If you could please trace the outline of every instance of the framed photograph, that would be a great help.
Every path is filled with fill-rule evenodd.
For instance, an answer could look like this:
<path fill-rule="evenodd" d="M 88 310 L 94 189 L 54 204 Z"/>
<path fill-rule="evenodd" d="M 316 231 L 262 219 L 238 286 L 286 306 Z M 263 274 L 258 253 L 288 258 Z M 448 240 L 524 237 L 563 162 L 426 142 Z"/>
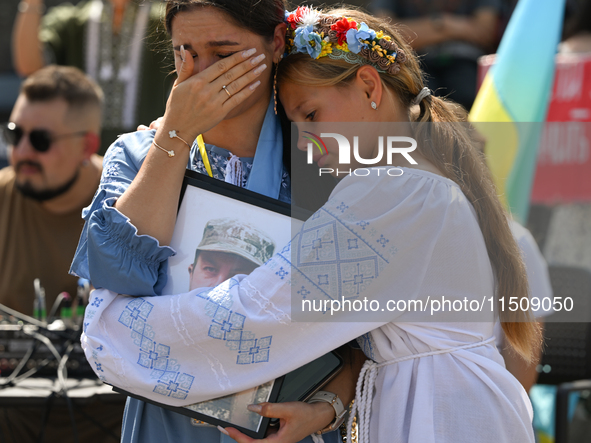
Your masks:
<path fill-rule="evenodd" d="M 177 219 L 171 245 L 176 250 L 176 255 L 168 259 L 168 280 L 162 294 L 184 293 L 199 287 L 212 287 L 239 273 L 248 274 L 255 268 L 265 263 L 274 253 L 288 244 L 292 237 L 292 229 L 298 229 L 304 221 L 292 218 L 290 205 L 248 190 L 234 186 L 195 172 L 187 170 L 185 176 Z M 302 220 L 309 214 L 302 214 Z"/>
<path fill-rule="evenodd" d="M 305 401 L 335 377 L 344 365 L 343 359 L 334 352 L 330 352 L 307 364 L 279 378 L 242 392 L 182 407 L 171 406 L 153 401 L 113 386 L 114 391 L 121 393 L 192 418 L 204 425 L 212 425 L 225 427 L 230 426 L 235 427 L 248 436 L 259 439 L 264 438 L 269 426 L 274 426 L 279 424 L 277 419 L 263 417 L 246 409 L 249 404 L 257 404 L 263 402 Z"/>
<path fill-rule="evenodd" d="M 184 179 L 176 224 L 171 243 L 177 254 L 168 260 L 168 280 L 162 294 L 184 293 L 197 288 L 212 287 L 238 274 L 248 274 L 271 258 L 275 251 L 285 246 L 291 239 L 293 223 L 290 205 L 226 183 L 187 169 Z M 283 377 L 239 393 L 173 410 L 210 424 L 235 427 L 253 438 L 264 438 L 270 420 L 247 410 L 247 404 L 277 401 Z"/>
<path fill-rule="evenodd" d="M 150 400 L 116 387 L 112 389 L 120 393 L 192 418 L 197 421 L 196 425 L 210 425 L 226 427 L 231 426 L 253 438 L 260 439 L 264 438 L 271 421 L 271 418 L 263 417 L 246 409 L 247 405 L 259 403 L 267 401 L 276 402 L 283 381 L 283 377 L 245 391 L 211 400 L 182 407 L 171 406 Z"/>
<path fill-rule="evenodd" d="M 196 172 L 186 170 L 175 228 L 170 246 L 175 249 L 176 255 L 168 259 L 167 283 L 162 294 L 172 294 L 185 293 L 194 289 L 213 287 L 238 274 L 248 274 L 268 260 L 291 240 L 293 229 L 299 230 L 303 221 L 312 214 L 300 209 L 295 216 L 290 205 L 226 183 Z M 342 368 L 342 360 L 335 353 L 330 353 L 284 376 L 242 392 L 182 407 L 174 407 L 154 402 L 115 388 L 120 392 L 190 417 L 206 424 L 235 427 L 252 438 L 263 438 L 271 422 L 270 418 L 263 417 L 247 410 L 247 405 L 255 403 L 304 400 L 330 380 Z"/>

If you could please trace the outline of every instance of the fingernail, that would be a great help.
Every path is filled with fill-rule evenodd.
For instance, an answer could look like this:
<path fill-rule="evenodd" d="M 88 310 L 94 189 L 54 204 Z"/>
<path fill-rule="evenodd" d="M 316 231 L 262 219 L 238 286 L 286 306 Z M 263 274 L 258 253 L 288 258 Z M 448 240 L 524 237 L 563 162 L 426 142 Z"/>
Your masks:
<path fill-rule="evenodd" d="M 262 72 L 267 68 L 267 66 L 266 64 L 262 64 L 262 65 L 258 67 L 253 71 L 255 75 L 259 75 Z"/>
<path fill-rule="evenodd" d="M 261 83 L 262 82 L 258 81 L 254 83 L 250 86 L 250 89 L 253 90 L 257 88 Z"/>
<path fill-rule="evenodd" d="M 217 428 L 220 432 L 228 436 L 229 436 L 229 433 L 222 427 L 218 425 Z"/>
<path fill-rule="evenodd" d="M 262 406 L 260 405 L 255 404 L 251 404 L 247 406 L 247 409 L 252 412 L 259 413 L 262 411 Z"/>
<path fill-rule="evenodd" d="M 256 48 L 252 48 L 252 49 L 247 50 L 242 53 L 243 58 L 247 58 L 251 56 L 256 53 L 257 49 Z"/>
<path fill-rule="evenodd" d="M 251 64 L 254 65 L 258 64 L 259 63 L 265 58 L 265 54 L 261 54 L 251 60 Z"/>
<path fill-rule="evenodd" d="M 184 45 L 181 45 L 180 48 L 180 57 L 183 62 L 185 62 L 185 52 Z"/>

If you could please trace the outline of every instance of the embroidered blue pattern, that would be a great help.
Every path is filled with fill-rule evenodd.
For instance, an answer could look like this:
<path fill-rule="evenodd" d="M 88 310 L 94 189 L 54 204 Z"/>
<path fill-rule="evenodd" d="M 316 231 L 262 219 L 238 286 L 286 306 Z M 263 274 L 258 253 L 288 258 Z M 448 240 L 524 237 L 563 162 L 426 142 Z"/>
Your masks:
<path fill-rule="evenodd" d="M 335 208 L 342 212 L 343 213 L 346 212 L 344 211 L 350 207 L 343 202 L 341 202 L 341 204 Z"/>
<path fill-rule="evenodd" d="M 356 299 L 374 281 L 389 262 L 391 249 L 382 252 L 389 240 L 382 235 L 367 238 L 360 235 L 370 223 L 360 220 L 350 213 L 351 217 L 341 215 L 348 206 L 339 200 L 328 203 L 308 219 L 289 246 L 280 252 L 280 256 L 290 264 L 292 272 L 292 285 L 296 294 L 303 298 L 310 298 L 311 291 L 315 290 L 328 299 L 339 300 L 343 297 L 347 299 Z"/>
<path fill-rule="evenodd" d="M 282 280 L 286 277 L 285 276 L 289 274 L 289 272 L 285 271 L 286 270 L 282 267 L 280 267 L 279 272 L 278 270 L 275 274 L 279 276 Z"/>
<path fill-rule="evenodd" d="M 369 226 L 369 223 L 363 220 L 362 220 L 358 222 L 357 221 L 356 225 L 361 227 L 363 231 L 366 227 Z"/>
<path fill-rule="evenodd" d="M 306 299 L 306 296 L 310 294 L 311 292 L 306 289 L 305 286 L 300 287 L 302 288 L 296 292 L 301 295 L 303 299 Z"/>
<path fill-rule="evenodd" d="M 272 336 L 257 339 L 254 333 L 244 330 L 246 316 L 231 310 L 233 302 L 230 293 L 231 288 L 239 284 L 235 279 L 231 279 L 217 287 L 207 290 L 195 295 L 206 300 L 205 313 L 213 319 L 208 332 L 209 337 L 226 341 L 226 345 L 230 350 L 238 351 L 236 364 L 247 364 L 265 362 L 269 362 L 270 349 Z M 287 275 L 286 271 L 281 267 L 280 271 Z"/>
<path fill-rule="evenodd" d="M 152 327 L 146 322 L 154 306 L 143 298 L 136 298 L 128 303 L 120 315 L 119 322 L 131 330 L 131 336 L 134 342 L 139 348 L 139 355 L 137 364 L 152 371 L 150 377 L 157 380 L 153 392 L 178 399 L 185 399 L 194 381 L 194 377 L 180 371 L 180 366 L 175 359 L 170 358 L 170 347 L 155 340 L 155 334 Z"/>
<path fill-rule="evenodd" d="M 225 180 L 226 170 L 226 166 L 230 155 L 219 154 L 226 151 L 219 148 L 212 148 L 213 145 L 205 144 L 208 154 L 213 177 L 220 180 Z M 291 184 L 290 177 L 285 167 L 283 170 L 278 200 L 289 203 L 291 202 Z M 243 169 L 243 174 L 242 187 L 245 187 L 253 165 L 253 158 L 240 158 Z M 195 143 L 193 149 L 197 149 L 196 153 L 191 164 L 191 169 L 200 173 L 207 174 L 206 170 Z"/>
<path fill-rule="evenodd" d="M 237 364 L 247 364 L 263 362 L 268 362 L 272 337 L 268 336 L 260 339 L 248 340 L 241 341 L 239 349 Z"/>
<path fill-rule="evenodd" d="M 390 241 L 383 236 L 383 235 L 383 233 L 377 241 L 381 246 L 385 248 L 386 244 Z"/>
<path fill-rule="evenodd" d="M 97 369 L 96 372 L 98 377 L 101 381 L 105 383 L 109 383 L 104 374 L 104 370 L 102 368 L 102 364 L 98 362 L 99 358 L 98 352 L 102 351 L 103 350 L 103 346 L 101 345 L 95 349 L 92 350 L 92 358 L 95 365 Z"/>

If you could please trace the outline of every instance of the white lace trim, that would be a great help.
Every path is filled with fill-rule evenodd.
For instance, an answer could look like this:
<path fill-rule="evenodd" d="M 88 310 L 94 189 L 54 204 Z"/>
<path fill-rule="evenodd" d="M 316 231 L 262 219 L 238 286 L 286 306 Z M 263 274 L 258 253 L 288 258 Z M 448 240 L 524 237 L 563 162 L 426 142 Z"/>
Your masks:
<path fill-rule="evenodd" d="M 232 184 L 236 186 L 242 186 L 244 173 L 241 162 L 239 157 L 234 155 L 230 153 L 230 159 L 226 165 L 225 176 L 225 182 Z"/>

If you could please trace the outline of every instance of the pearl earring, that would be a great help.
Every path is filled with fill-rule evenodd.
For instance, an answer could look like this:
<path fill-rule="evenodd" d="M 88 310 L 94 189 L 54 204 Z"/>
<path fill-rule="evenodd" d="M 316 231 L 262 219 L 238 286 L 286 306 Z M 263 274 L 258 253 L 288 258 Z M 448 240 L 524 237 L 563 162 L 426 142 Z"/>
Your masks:
<path fill-rule="evenodd" d="M 377 110 L 378 107 L 376 103 L 374 102 L 376 101 L 372 101 L 371 103 L 371 107 L 375 110 Z"/>
<path fill-rule="evenodd" d="M 274 74 L 273 79 L 273 88 L 274 108 L 274 112 L 276 116 L 277 114 L 277 71 L 279 62 L 283 59 L 283 54 L 281 54 L 275 66 Z"/>

